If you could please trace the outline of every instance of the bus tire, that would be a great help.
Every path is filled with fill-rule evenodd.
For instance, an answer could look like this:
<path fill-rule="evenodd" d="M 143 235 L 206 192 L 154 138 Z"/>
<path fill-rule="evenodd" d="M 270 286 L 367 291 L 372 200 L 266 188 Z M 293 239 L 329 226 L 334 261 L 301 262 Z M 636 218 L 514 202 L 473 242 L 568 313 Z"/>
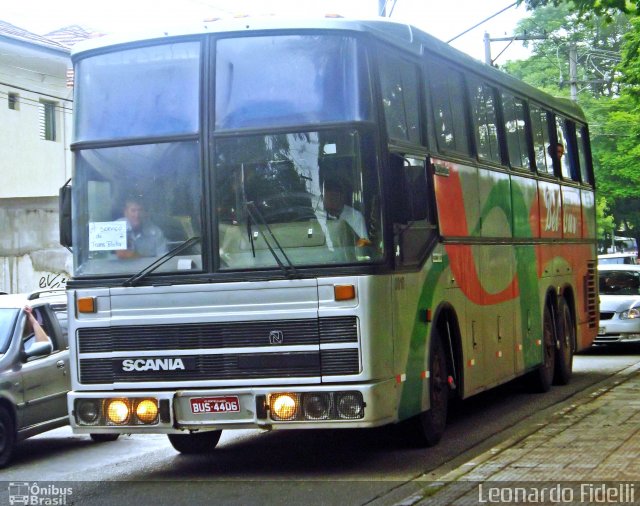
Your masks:
<path fill-rule="evenodd" d="M 529 374 L 529 387 L 533 392 L 542 393 L 549 391 L 553 382 L 555 369 L 556 347 L 556 328 L 554 328 L 554 320 L 552 310 L 549 300 L 544 306 L 543 323 L 542 354 L 542 362 L 538 368 Z"/>
<path fill-rule="evenodd" d="M 0 467 L 6 467 L 11 460 L 15 446 L 16 440 L 16 434 L 13 420 L 11 415 L 5 406 L 0 406 Z"/>
<path fill-rule="evenodd" d="M 410 421 L 412 426 L 411 431 L 411 438 L 415 445 L 421 447 L 432 447 L 438 443 L 444 433 L 446 426 L 449 397 L 448 373 L 446 356 L 442 341 L 438 332 L 433 330 L 429 360 L 429 387 L 430 409 L 422 413 Z"/>
<path fill-rule="evenodd" d="M 569 383 L 572 374 L 573 350 L 575 339 L 575 328 L 571 311 L 565 297 L 559 299 L 558 312 L 558 341 L 556 344 L 555 369 L 553 383 L 557 385 L 565 385 Z"/>
<path fill-rule="evenodd" d="M 215 448 L 222 434 L 222 430 L 211 431 L 185 434 L 168 434 L 168 438 L 174 449 L 183 454 L 204 454 L 212 452 Z"/>
<path fill-rule="evenodd" d="M 114 441 L 118 439 L 120 434 L 114 433 L 109 434 L 103 433 L 92 433 L 91 432 L 90 437 L 93 441 L 97 443 L 110 442 Z"/>

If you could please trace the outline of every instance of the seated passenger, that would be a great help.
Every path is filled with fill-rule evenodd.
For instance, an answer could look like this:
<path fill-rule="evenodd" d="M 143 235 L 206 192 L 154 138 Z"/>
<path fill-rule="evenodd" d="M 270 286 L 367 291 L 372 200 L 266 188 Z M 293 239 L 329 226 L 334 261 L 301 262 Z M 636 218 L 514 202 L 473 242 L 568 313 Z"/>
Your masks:
<path fill-rule="evenodd" d="M 140 197 L 135 196 L 126 198 L 123 212 L 124 216 L 118 221 L 127 220 L 127 249 L 117 250 L 116 254 L 118 258 L 124 259 L 140 257 L 151 257 L 164 255 L 167 251 L 167 241 L 163 233 L 159 227 L 147 220 L 146 212 L 144 206 Z"/>

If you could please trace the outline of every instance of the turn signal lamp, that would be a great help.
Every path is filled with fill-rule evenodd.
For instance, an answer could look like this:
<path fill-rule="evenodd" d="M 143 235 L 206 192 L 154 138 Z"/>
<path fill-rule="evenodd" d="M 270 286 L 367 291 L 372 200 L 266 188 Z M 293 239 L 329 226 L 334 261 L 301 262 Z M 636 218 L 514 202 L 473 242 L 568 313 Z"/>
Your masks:
<path fill-rule="evenodd" d="M 121 425 L 126 423 L 129 419 L 130 415 L 130 409 L 129 404 L 126 400 L 120 399 L 112 399 L 107 402 L 106 416 L 109 421 L 115 424 Z"/>
<path fill-rule="evenodd" d="M 334 297 L 336 301 L 340 301 L 351 300 L 355 299 L 356 294 L 354 285 L 334 285 Z"/>
<path fill-rule="evenodd" d="M 77 305 L 77 309 L 79 313 L 95 313 L 97 309 L 96 306 L 96 302 L 95 297 L 82 297 L 78 299 L 76 305 Z"/>
<path fill-rule="evenodd" d="M 270 396 L 270 408 L 273 420 L 291 420 L 297 417 L 299 404 L 298 401 L 298 397 L 296 394 L 288 393 L 278 393 Z"/>
<path fill-rule="evenodd" d="M 150 424 L 154 423 L 157 419 L 158 413 L 158 406 L 153 400 L 149 399 L 144 399 L 137 404 L 136 409 L 136 416 L 142 423 L 146 424 Z"/>

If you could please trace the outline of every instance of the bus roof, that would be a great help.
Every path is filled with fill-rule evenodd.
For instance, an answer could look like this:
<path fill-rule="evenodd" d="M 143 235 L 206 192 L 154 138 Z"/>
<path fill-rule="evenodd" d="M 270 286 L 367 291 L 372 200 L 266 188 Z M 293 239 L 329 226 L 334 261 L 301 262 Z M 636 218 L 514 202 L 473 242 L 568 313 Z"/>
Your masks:
<path fill-rule="evenodd" d="M 246 17 L 211 20 L 198 24 L 175 28 L 169 31 L 157 31 L 135 36 L 107 36 L 80 42 L 72 50 L 71 55 L 74 62 L 93 51 L 126 44 L 203 34 L 223 34 L 296 30 L 339 30 L 364 32 L 406 51 L 419 55 L 426 51 L 438 55 L 472 71 L 488 80 L 496 82 L 518 94 L 525 96 L 579 121 L 586 123 L 586 119 L 580 107 L 569 99 L 554 97 L 503 72 L 479 61 L 415 27 L 383 18 L 355 19 L 329 17 L 307 18 L 281 17 L 271 16 L 269 17 Z"/>

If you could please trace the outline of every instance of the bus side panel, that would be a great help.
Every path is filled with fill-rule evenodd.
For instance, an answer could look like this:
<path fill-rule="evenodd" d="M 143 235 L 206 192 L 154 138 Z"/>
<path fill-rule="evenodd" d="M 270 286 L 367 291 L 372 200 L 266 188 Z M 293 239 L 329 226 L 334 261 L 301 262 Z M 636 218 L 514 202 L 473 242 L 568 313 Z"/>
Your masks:
<path fill-rule="evenodd" d="M 480 168 L 478 172 L 481 225 L 481 237 L 492 244 L 485 244 L 476 250 L 477 267 L 480 274 L 481 338 L 485 344 L 483 367 L 486 372 L 485 383 L 489 386 L 505 381 L 513 377 L 515 366 L 514 348 L 515 344 L 514 327 L 514 299 L 516 295 L 517 281 L 514 270 L 513 246 L 499 242 L 511 242 L 513 220 L 512 215 L 511 184 L 509 174 Z"/>
<path fill-rule="evenodd" d="M 596 227 L 595 212 L 595 197 L 592 190 L 581 190 L 582 225 L 582 237 L 586 239 L 595 240 L 597 231 Z"/>
<path fill-rule="evenodd" d="M 541 361 L 540 349 L 536 342 L 540 338 L 541 316 L 539 309 L 538 268 L 535 245 L 531 244 L 516 244 L 514 248 L 515 265 L 518 281 L 515 315 L 517 336 L 514 344 L 516 356 L 516 372 L 519 373 L 532 367 Z M 513 212 L 513 233 L 515 239 L 536 241 L 540 236 L 540 219 L 537 183 L 535 179 L 520 176 L 512 175 L 511 180 L 511 192 Z"/>

